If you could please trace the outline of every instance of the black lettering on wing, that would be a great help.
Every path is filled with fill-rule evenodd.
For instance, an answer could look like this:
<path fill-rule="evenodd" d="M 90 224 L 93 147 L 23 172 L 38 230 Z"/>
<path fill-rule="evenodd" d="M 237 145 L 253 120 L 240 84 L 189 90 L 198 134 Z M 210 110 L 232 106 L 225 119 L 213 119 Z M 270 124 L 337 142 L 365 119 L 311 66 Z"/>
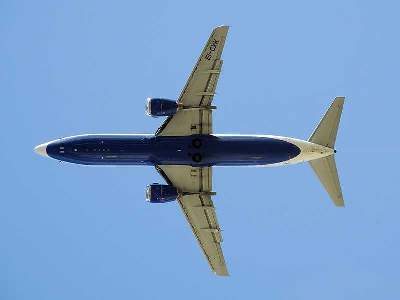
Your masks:
<path fill-rule="evenodd" d="M 219 41 L 215 39 L 214 38 L 209 47 L 209 51 L 206 53 L 205 58 L 205 59 L 210 60 L 211 60 L 213 52 L 215 52 L 219 43 Z"/>

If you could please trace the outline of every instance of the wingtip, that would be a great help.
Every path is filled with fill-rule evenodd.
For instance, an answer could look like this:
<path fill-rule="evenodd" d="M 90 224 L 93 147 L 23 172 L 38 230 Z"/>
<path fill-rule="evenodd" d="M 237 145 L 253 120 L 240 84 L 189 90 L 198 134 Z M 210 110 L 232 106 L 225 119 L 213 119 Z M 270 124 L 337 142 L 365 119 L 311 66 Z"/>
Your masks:
<path fill-rule="evenodd" d="M 225 277 L 230 276 L 228 271 L 225 265 L 225 264 L 218 267 L 213 267 L 211 268 L 213 273 L 218 276 L 222 276 Z"/>
<path fill-rule="evenodd" d="M 213 29 L 216 30 L 229 30 L 230 26 L 228 25 L 220 25 L 218 26 L 217 26 Z"/>
<path fill-rule="evenodd" d="M 334 200 L 334 202 L 335 206 L 340 208 L 344 208 L 345 206 L 344 199 L 341 197 L 340 197 Z"/>
<path fill-rule="evenodd" d="M 229 277 L 230 275 L 227 271 L 225 272 L 221 272 L 217 273 L 219 272 L 214 272 L 217 276 L 224 277 Z"/>
<path fill-rule="evenodd" d="M 334 102 L 339 103 L 344 103 L 345 99 L 345 96 L 337 96 L 336 98 L 335 96 Z"/>

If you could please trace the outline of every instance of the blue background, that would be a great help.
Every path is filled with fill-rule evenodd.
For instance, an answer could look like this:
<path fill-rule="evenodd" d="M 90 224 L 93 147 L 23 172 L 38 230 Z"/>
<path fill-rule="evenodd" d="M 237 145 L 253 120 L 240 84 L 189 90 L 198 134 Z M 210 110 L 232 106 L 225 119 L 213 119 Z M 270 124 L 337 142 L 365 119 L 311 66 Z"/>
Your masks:
<path fill-rule="evenodd" d="M 400 144 L 398 133 L 400 51 L 398 5 L 396 1 L 246 1 L 128 1 L 4 1 L 0 2 L 1 199 L 0 208 L 0 299 L 247 299 L 399 299 L 399 216 L 398 175 Z M 178 96 L 212 28 L 221 24 L 232 25 L 223 56 L 225 62 L 215 101 L 218 109 L 214 115 L 214 132 L 273 134 L 307 138 L 334 97 L 341 94 L 347 97 L 337 143 L 337 161 L 347 208 L 335 209 L 307 164 L 281 168 L 215 168 L 214 175 L 215 202 L 224 237 L 223 247 L 231 278 L 219 278 L 212 274 L 177 204 L 151 205 L 144 201 L 145 184 L 163 181 L 152 167 L 87 167 L 65 164 L 38 156 L 32 151 L 35 145 L 60 137 L 84 133 L 153 133 L 163 119 L 151 119 L 143 113 L 147 96 L 173 98 Z"/>

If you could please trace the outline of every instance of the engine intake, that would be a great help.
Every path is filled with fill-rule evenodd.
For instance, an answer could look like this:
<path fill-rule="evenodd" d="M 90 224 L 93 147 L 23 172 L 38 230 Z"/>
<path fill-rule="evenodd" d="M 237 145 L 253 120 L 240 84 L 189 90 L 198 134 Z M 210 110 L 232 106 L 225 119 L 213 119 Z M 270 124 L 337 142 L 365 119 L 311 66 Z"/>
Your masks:
<path fill-rule="evenodd" d="M 177 111 L 178 105 L 175 101 L 167 99 L 157 98 L 148 98 L 147 100 L 146 109 L 146 113 L 150 116 L 155 117 L 170 116 L 174 115 Z"/>
<path fill-rule="evenodd" d="M 149 185 L 148 184 L 146 191 L 146 201 L 150 202 L 151 203 L 164 203 L 176 200 L 178 196 L 178 192 L 176 188 L 174 186 L 170 185 L 166 185 L 154 183 Z"/>

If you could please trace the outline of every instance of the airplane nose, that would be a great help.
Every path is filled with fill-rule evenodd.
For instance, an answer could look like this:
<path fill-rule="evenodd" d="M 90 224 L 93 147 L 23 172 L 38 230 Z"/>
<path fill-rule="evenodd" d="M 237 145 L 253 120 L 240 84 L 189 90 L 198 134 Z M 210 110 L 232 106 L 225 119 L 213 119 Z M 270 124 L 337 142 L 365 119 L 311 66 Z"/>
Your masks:
<path fill-rule="evenodd" d="M 47 153 L 46 149 L 48 144 L 49 143 L 43 143 L 45 144 L 41 144 L 35 147 L 34 150 L 36 153 L 42 156 L 46 157 L 48 156 Z"/>

